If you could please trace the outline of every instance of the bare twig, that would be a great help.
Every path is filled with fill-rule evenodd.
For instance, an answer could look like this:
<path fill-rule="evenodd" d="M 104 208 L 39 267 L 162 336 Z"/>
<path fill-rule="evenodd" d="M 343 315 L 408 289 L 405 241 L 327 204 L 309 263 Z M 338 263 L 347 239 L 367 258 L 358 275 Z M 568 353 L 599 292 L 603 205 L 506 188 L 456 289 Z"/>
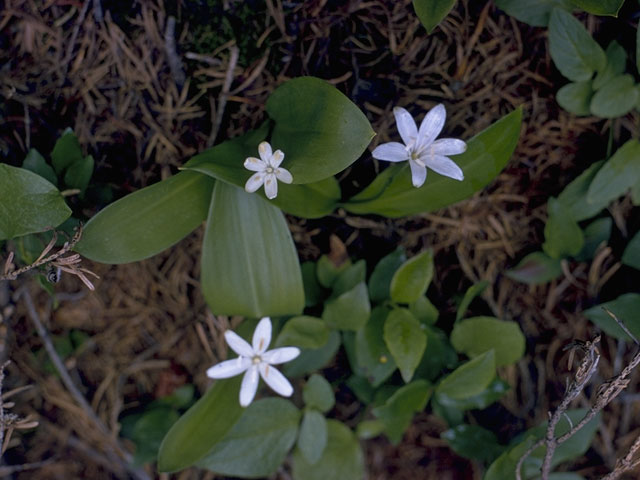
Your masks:
<path fill-rule="evenodd" d="M 230 90 L 234 77 L 233 73 L 237 64 L 239 53 L 239 48 L 234 44 L 230 49 L 230 57 L 226 72 L 225 79 L 218 101 L 218 106 L 211 132 L 206 143 L 207 148 L 213 146 L 218 135 Z"/>
<path fill-rule="evenodd" d="M 172 76 L 176 84 L 180 88 L 182 88 L 186 79 L 181 60 L 177 53 L 175 42 L 175 28 L 176 20 L 174 16 L 169 16 L 167 20 L 164 37 L 165 43 L 165 51 Z"/>
<path fill-rule="evenodd" d="M 0 467 L 0 477 L 7 478 L 11 475 L 17 473 L 41 468 L 54 462 L 54 459 L 48 459 L 42 461 L 24 464 L 17 465 L 3 466 Z"/>
<path fill-rule="evenodd" d="M 622 474 L 634 469 L 640 465 L 640 459 L 632 460 L 638 450 L 640 450 L 640 435 L 634 442 L 627 453 L 623 458 L 617 460 L 614 470 L 602 478 L 601 480 L 615 480 L 621 476 Z"/>

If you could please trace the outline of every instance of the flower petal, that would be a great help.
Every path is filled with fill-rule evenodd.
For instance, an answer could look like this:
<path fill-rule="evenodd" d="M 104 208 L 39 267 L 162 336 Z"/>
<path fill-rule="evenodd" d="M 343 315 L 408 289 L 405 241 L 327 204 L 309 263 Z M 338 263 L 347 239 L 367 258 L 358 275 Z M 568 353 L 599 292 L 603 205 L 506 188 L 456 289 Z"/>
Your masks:
<path fill-rule="evenodd" d="M 288 184 L 292 183 L 293 178 L 290 172 L 287 170 L 283 168 L 276 168 L 275 173 L 277 179 L 284 183 Z"/>
<path fill-rule="evenodd" d="M 423 158 L 421 156 L 420 160 L 429 168 L 440 174 L 460 181 L 464 179 L 464 174 L 458 165 L 446 156 L 437 155 L 431 156 L 430 155 Z"/>
<path fill-rule="evenodd" d="M 288 362 L 296 358 L 301 352 L 299 348 L 295 347 L 281 347 L 265 352 L 262 356 L 262 360 L 267 363 L 272 365 L 277 364 Z"/>
<path fill-rule="evenodd" d="M 263 317 L 258 324 L 254 332 L 252 340 L 253 350 L 256 355 L 260 355 L 265 352 L 269 345 L 271 341 L 272 331 L 272 326 L 271 322 L 270 317 Z"/>
<path fill-rule="evenodd" d="M 427 174 L 426 167 L 413 160 L 409 160 L 410 170 L 411 168 L 412 182 L 414 187 L 421 187 L 424 183 L 426 179 Z"/>
<path fill-rule="evenodd" d="M 274 199 L 277 195 L 277 182 L 275 174 L 266 174 L 264 182 L 265 193 L 268 199 Z"/>
<path fill-rule="evenodd" d="M 244 376 L 241 385 L 239 397 L 240 405 L 243 407 L 247 407 L 253 400 L 255 396 L 257 389 L 259 381 L 258 368 L 256 365 L 252 365 L 247 371 Z"/>
<path fill-rule="evenodd" d="M 270 388 L 280 395 L 288 397 L 292 395 L 293 391 L 293 387 L 283 374 L 281 373 L 275 368 L 266 363 L 260 363 L 259 366 L 260 375 Z"/>
<path fill-rule="evenodd" d="M 431 146 L 431 152 L 437 155 L 455 155 L 460 154 L 466 152 L 467 146 L 465 142 L 461 140 L 452 138 L 442 138 L 444 139 L 439 139 L 433 142 Z"/>
<path fill-rule="evenodd" d="M 270 165 L 274 168 L 275 168 L 279 167 L 282 162 L 284 158 L 284 153 L 280 150 L 276 150 L 271 157 L 270 161 Z"/>
<path fill-rule="evenodd" d="M 225 339 L 230 348 L 234 351 L 239 355 L 245 357 L 253 357 L 254 351 L 247 341 L 246 341 L 234 332 L 230 330 L 227 330 L 224 335 L 225 335 Z"/>
<path fill-rule="evenodd" d="M 429 111 L 425 116 L 420 126 L 418 134 L 418 151 L 430 145 L 441 132 L 445 122 L 446 116 L 446 112 L 445 107 L 441 104 L 439 104 Z"/>
<path fill-rule="evenodd" d="M 257 190 L 263 185 L 266 174 L 263 172 L 257 172 L 250 177 L 247 181 L 245 185 L 245 190 L 249 193 L 255 192 Z"/>
<path fill-rule="evenodd" d="M 396 120 L 397 128 L 404 143 L 408 146 L 414 145 L 418 136 L 418 132 L 416 124 L 411 115 L 408 111 L 401 107 L 394 107 L 393 112 Z"/>
<path fill-rule="evenodd" d="M 272 156 L 272 150 L 271 146 L 268 142 L 264 141 L 259 144 L 258 149 L 258 150 L 260 157 L 264 162 L 269 163 Z"/>
<path fill-rule="evenodd" d="M 263 160 L 253 157 L 247 157 L 244 162 L 244 167 L 249 170 L 256 172 L 260 172 L 266 169 L 267 165 Z"/>
<path fill-rule="evenodd" d="M 238 375 L 248 369 L 251 365 L 251 359 L 242 356 L 237 358 L 221 362 L 209 368 L 206 373 L 209 378 L 220 379 L 232 377 Z"/>
<path fill-rule="evenodd" d="M 378 146 L 373 150 L 372 155 L 376 159 L 385 161 L 396 162 L 404 161 L 409 159 L 409 154 L 406 149 L 404 145 L 398 142 L 388 142 Z"/>

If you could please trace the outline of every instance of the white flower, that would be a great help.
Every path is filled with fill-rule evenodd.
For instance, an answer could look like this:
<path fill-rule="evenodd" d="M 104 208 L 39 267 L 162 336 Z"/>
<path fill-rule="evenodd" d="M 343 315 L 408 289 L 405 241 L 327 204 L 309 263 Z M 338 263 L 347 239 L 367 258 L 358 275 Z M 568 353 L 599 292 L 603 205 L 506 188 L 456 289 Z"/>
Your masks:
<path fill-rule="evenodd" d="M 273 152 L 269 143 L 265 141 L 260 143 L 258 147 L 260 158 L 250 157 L 246 158 L 243 166 L 249 170 L 256 172 L 247 181 L 245 185 L 245 190 L 250 193 L 255 192 L 264 184 L 265 193 L 268 199 L 274 199 L 277 195 L 277 179 L 289 185 L 292 181 L 292 176 L 290 172 L 279 166 L 284 158 L 284 154 L 280 149 Z"/>
<path fill-rule="evenodd" d="M 229 378 L 245 372 L 241 386 L 239 400 L 242 407 L 248 406 L 255 397 L 260 375 L 269 387 L 279 394 L 287 397 L 292 395 L 293 388 L 288 380 L 276 369 L 272 365 L 284 363 L 292 360 L 300 354 L 300 350 L 296 347 L 284 347 L 266 351 L 271 340 L 272 328 L 270 317 L 263 317 L 258 324 L 254 332 L 251 345 L 231 330 L 225 331 L 225 339 L 231 349 L 235 351 L 239 356 L 235 359 L 224 361 L 209 368 L 206 373 L 208 377 L 216 379 Z"/>
<path fill-rule="evenodd" d="M 447 156 L 463 153 L 466 149 L 466 143 L 460 139 L 446 138 L 435 140 L 440 133 L 445 123 L 446 113 L 444 106 L 439 104 L 427 113 L 418 129 L 415 122 L 409 112 L 403 108 L 397 106 L 393 110 L 398 130 L 404 143 L 392 142 L 382 144 L 375 148 L 371 155 L 376 159 L 393 162 L 409 161 L 413 186 L 418 187 L 423 185 L 426 179 L 427 167 L 442 175 L 458 180 L 464 180 L 463 171 Z"/>

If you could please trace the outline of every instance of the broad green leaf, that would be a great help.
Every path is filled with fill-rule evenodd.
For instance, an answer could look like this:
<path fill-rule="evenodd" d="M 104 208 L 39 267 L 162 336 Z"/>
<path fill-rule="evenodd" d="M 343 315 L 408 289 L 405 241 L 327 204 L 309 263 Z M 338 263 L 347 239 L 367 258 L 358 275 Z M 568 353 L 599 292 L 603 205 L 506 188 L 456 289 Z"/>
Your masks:
<path fill-rule="evenodd" d="M 576 115 L 583 116 L 590 115 L 591 113 L 590 107 L 593 94 L 592 83 L 590 79 L 586 81 L 578 82 L 573 82 L 563 86 L 557 91 L 556 100 L 560 106 L 567 111 Z"/>
<path fill-rule="evenodd" d="M 416 319 L 425 325 L 433 325 L 438 321 L 439 313 L 437 309 L 426 296 L 422 296 L 409 305 L 409 309 Z"/>
<path fill-rule="evenodd" d="M 424 378 L 428 380 L 433 381 L 440 377 L 445 370 L 449 370 L 454 368 L 459 364 L 458 355 L 450 344 L 448 337 L 443 331 L 435 327 L 423 325 L 423 330 L 427 338 L 427 346 L 420 362 L 414 374 L 414 378 Z"/>
<path fill-rule="evenodd" d="M 172 246 L 200 225 L 207 215 L 213 183 L 212 179 L 194 172 L 182 172 L 170 178 L 130 194 L 109 205 L 91 218 L 84 228 L 83 235 L 75 250 L 87 258 L 102 263 L 117 264 L 133 262 L 148 258 Z"/>
<path fill-rule="evenodd" d="M 575 220 L 573 219 L 569 210 L 560 202 L 552 196 L 547 203 L 548 214 L 548 218 L 544 228 L 545 240 L 542 246 L 544 252 L 552 258 L 559 259 L 576 255 L 580 252 L 584 244 L 584 237 L 582 231 Z"/>
<path fill-rule="evenodd" d="M 316 270 L 317 279 L 321 286 L 327 288 L 331 288 L 333 284 L 341 273 L 351 266 L 351 261 L 347 260 L 339 266 L 336 266 L 330 258 L 326 255 L 322 255 L 318 260 Z"/>
<path fill-rule="evenodd" d="M 558 197 L 558 201 L 564 205 L 569 211 L 572 218 L 576 221 L 581 221 L 590 218 L 594 216 L 607 206 L 609 202 L 603 204 L 602 202 L 596 203 L 591 203 L 587 202 L 587 193 L 591 183 L 604 163 L 603 160 L 594 163 L 565 187 Z"/>
<path fill-rule="evenodd" d="M 627 192 L 627 190 L 640 181 L 640 141 L 633 139 L 628 141 L 621 147 L 616 152 L 602 167 L 598 172 L 589 187 L 587 195 L 587 202 L 592 204 L 607 205 L 614 200 Z"/>
<path fill-rule="evenodd" d="M 506 275 L 514 280 L 532 285 L 537 285 L 546 283 L 556 278 L 562 274 L 561 260 L 552 258 L 542 252 L 532 252 L 526 256 L 512 269 L 505 271 Z"/>
<path fill-rule="evenodd" d="M 593 259 L 594 256 L 599 246 L 603 243 L 608 243 L 610 236 L 613 222 L 610 216 L 604 218 L 600 218 L 592 222 L 583 230 L 585 242 L 581 252 L 574 257 L 578 261 L 587 261 Z"/>
<path fill-rule="evenodd" d="M 495 123 L 468 141 L 466 153 L 454 156 L 454 161 L 464 171 L 465 180 L 461 182 L 430 172 L 424 185 L 418 189 L 412 186 L 408 164 L 394 164 L 386 169 L 367 187 L 343 205 L 348 211 L 358 214 L 377 214 L 389 217 L 400 217 L 435 210 L 454 203 L 470 196 L 490 183 L 506 165 L 518 142 L 522 116 L 522 108 L 518 108 Z"/>
<path fill-rule="evenodd" d="M 304 414 L 297 442 L 298 449 L 308 463 L 313 464 L 317 463 L 324 451 L 327 444 L 328 436 L 327 422 L 324 416 L 316 410 L 307 410 Z"/>
<path fill-rule="evenodd" d="M 458 352 L 463 353 L 472 358 L 482 354 L 492 349 L 495 351 L 495 359 L 496 367 L 507 365 L 517 362 L 525 353 L 525 338 L 518 324 L 512 321 L 505 321 L 492 317 L 479 316 L 457 322 L 451 334 L 451 343 Z"/>
<path fill-rule="evenodd" d="M 317 374 L 313 374 L 306 383 L 303 389 L 303 399 L 306 406 L 317 409 L 321 412 L 325 413 L 332 409 L 335 403 L 335 396 L 332 388 L 325 378 Z"/>
<path fill-rule="evenodd" d="M 295 442 L 298 431 L 298 424 L 300 420 L 300 412 L 290 401 L 275 397 L 256 401 L 246 408 L 237 422 L 220 442 L 216 443 L 206 456 L 197 462 L 198 466 L 223 475 L 229 475 L 250 478 L 266 477 L 275 473 L 282 463 Z"/>
<path fill-rule="evenodd" d="M 364 476 L 364 457 L 358 441 L 352 431 L 344 424 L 335 420 L 327 420 L 328 439 L 326 447 L 321 458 L 314 464 L 309 463 L 297 448 L 293 453 L 293 466 L 292 471 L 294 480 L 326 480 L 330 479 L 351 480 L 362 480 Z"/>
<path fill-rule="evenodd" d="M 429 284 L 433 277 L 434 272 L 433 255 L 431 251 L 427 250 L 407 260 L 393 275 L 390 286 L 390 292 L 391 298 L 394 302 L 403 303 L 413 303 L 425 294 Z"/>
<path fill-rule="evenodd" d="M 62 135 L 57 141 L 51 153 L 52 164 L 55 171 L 58 176 L 71 165 L 77 162 L 82 162 L 83 156 L 78 140 L 76 136 L 71 129 L 67 128 Z"/>
<path fill-rule="evenodd" d="M 64 176 L 64 182 L 67 187 L 77 189 L 84 193 L 93 174 L 94 168 L 94 160 L 92 156 L 88 155 L 82 159 L 71 164 L 67 169 Z"/>
<path fill-rule="evenodd" d="M 314 306 L 322 301 L 323 295 L 322 287 L 319 283 L 316 276 L 316 266 L 315 262 L 308 261 L 301 264 L 301 268 L 305 297 L 305 307 Z"/>
<path fill-rule="evenodd" d="M 455 4 L 457 0 L 413 0 L 413 4 L 416 14 L 427 31 L 430 34 L 435 28 L 448 14 Z"/>
<path fill-rule="evenodd" d="M 614 314 L 636 338 L 640 338 L 640 319 L 637 314 L 640 310 L 640 294 L 636 293 L 628 293 L 620 296 L 614 300 L 595 306 L 583 312 L 584 316 L 594 323 L 608 335 L 623 340 L 630 341 L 630 338 L 610 315 L 605 310 L 605 308 Z"/>
<path fill-rule="evenodd" d="M 355 357 L 357 368 L 352 369 L 357 373 L 366 378 L 373 387 L 377 387 L 390 377 L 396 369 L 396 364 L 384 341 L 384 327 L 389 311 L 386 307 L 378 307 L 373 309 L 369 320 L 361 329 L 356 332 L 354 341 Z"/>
<path fill-rule="evenodd" d="M 445 395 L 454 399 L 465 399 L 479 394 L 486 389 L 488 385 L 492 382 L 496 374 L 495 370 L 496 364 L 494 351 L 491 350 L 463 364 L 443 379 L 436 389 L 436 393 Z"/>
<path fill-rule="evenodd" d="M 52 167 L 48 164 L 44 158 L 37 150 L 32 148 L 27 154 L 21 168 L 29 170 L 39 175 L 56 186 L 58 185 L 58 179 L 56 174 Z"/>
<path fill-rule="evenodd" d="M 401 265 L 407 260 L 403 250 L 399 248 L 384 257 L 376 264 L 369 280 L 369 294 L 372 302 L 381 302 L 389 298 L 390 294 L 390 285 L 394 274 Z"/>
<path fill-rule="evenodd" d="M 517 19 L 532 26 L 544 27 L 548 26 L 550 18 L 551 12 L 554 8 L 561 8 L 570 12 L 573 7 L 570 0 L 496 0 L 495 2 L 498 7 Z"/>
<path fill-rule="evenodd" d="M 312 77 L 300 77 L 288 81 L 278 87 L 270 96 L 266 105 L 267 114 L 276 122 L 272 134 L 272 147 L 283 151 L 285 156 L 282 166 L 291 172 L 294 184 L 303 184 L 317 182 L 333 175 L 345 169 L 360 157 L 375 134 L 363 112 L 337 89 L 323 80 Z"/>
<path fill-rule="evenodd" d="M 358 331 L 366 322 L 369 318 L 371 310 L 367 289 L 365 283 L 361 282 L 349 291 L 326 303 L 322 315 L 323 320 L 327 323 L 328 326 L 334 329 Z"/>
<path fill-rule="evenodd" d="M 591 114 L 604 118 L 615 118 L 626 114 L 634 108 L 639 98 L 639 93 L 636 87 L 633 77 L 628 74 L 617 76 L 604 85 L 593 95 L 590 105 Z"/>
<path fill-rule="evenodd" d="M 424 410 L 432 392 L 432 388 L 430 383 L 424 380 L 417 380 L 399 388 L 383 405 L 373 409 L 373 414 L 384 423 L 384 429 L 385 433 L 392 443 L 396 444 L 400 442 L 405 430 L 409 427 L 414 414 Z"/>
<path fill-rule="evenodd" d="M 160 448 L 158 456 L 158 471 L 163 472 L 171 472 L 183 469 L 193 465 L 207 455 L 217 443 L 221 441 L 239 419 L 243 412 L 238 399 L 241 377 L 216 381 L 213 387 L 184 414 L 172 427 L 164 439 Z"/>
<path fill-rule="evenodd" d="M 456 322 L 459 322 L 464 316 L 469 306 L 475 297 L 482 294 L 489 284 L 489 282 L 485 281 L 480 281 L 467 289 L 459 306 L 456 313 Z"/>
<path fill-rule="evenodd" d="M 300 314 L 304 307 L 304 292 L 297 252 L 284 216 L 280 210 L 259 197 L 218 180 L 214 187 L 204 239 L 201 261 L 201 280 L 203 294 L 214 314 L 256 317 Z"/>
<path fill-rule="evenodd" d="M 630 266 L 636 269 L 640 270 L 640 231 L 634 235 L 634 236 L 629 242 L 626 247 L 622 256 L 622 263 L 626 265 Z"/>
<path fill-rule="evenodd" d="M 365 260 L 360 260 L 341 271 L 335 280 L 332 284 L 332 294 L 331 298 L 337 297 L 351 290 L 360 283 L 365 282 L 366 274 L 366 264 Z"/>
<path fill-rule="evenodd" d="M 573 4 L 577 7 L 582 9 L 592 14 L 617 17 L 618 12 L 624 3 L 624 0 L 572 0 Z"/>
<path fill-rule="evenodd" d="M 462 424 L 457 426 L 442 433 L 441 437 L 447 441 L 454 452 L 465 458 L 476 460 L 482 462 L 490 462 L 502 453 L 506 448 L 499 444 L 497 438 L 494 433 L 484 428 L 477 425 Z"/>
<path fill-rule="evenodd" d="M 480 410 L 484 409 L 497 401 L 508 392 L 510 388 L 509 384 L 496 377 L 483 391 L 475 395 L 461 399 L 455 399 L 441 393 L 437 393 L 434 399 L 441 405 L 449 409 L 454 409 L 462 412 L 475 409 Z"/>
<path fill-rule="evenodd" d="M 549 25 L 549 44 L 550 54 L 558 70 L 567 78 L 575 82 L 580 82 L 590 80 L 595 72 L 603 70 L 606 64 L 606 58 L 605 53 L 579 21 L 572 14 L 556 7 L 551 14 Z"/>
<path fill-rule="evenodd" d="M 329 329 L 323 320 L 318 318 L 307 316 L 299 316 L 291 318 L 287 321 L 278 336 L 275 345 L 278 346 L 295 346 L 306 349 L 315 349 L 320 348 L 325 345 L 329 337 Z"/>
<path fill-rule="evenodd" d="M 427 338 L 420 324 L 407 309 L 396 308 L 388 314 L 384 324 L 384 340 L 400 371 L 403 379 L 407 384 L 413 376 L 415 370 L 419 364 L 427 345 Z"/>
<path fill-rule="evenodd" d="M 626 65 L 627 55 L 625 49 L 615 40 L 609 44 L 605 53 L 607 58 L 607 63 L 605 69 L 597 74 L 593 82 L 593 90 L 597 90 L 615 78 L 615 77 L 624 73 Z"/>
<path fill-rule="evenodd" d="M 357 437 L 363 440 L 366 440 L 374 438 L 380 435 L 384 432 L 385 428 L 385 423 L 380 420 L 364 420 L 357 425 L 356 429 L 356 433 Z"/>
<path fill-rule="evenodd" d="M 11 166 L 4 164 L 0 164 L 0 241 L 11 238 L 44 231 L 49 228 L 55 228 L 65 221 L 71 214 L 71 210 L 66 205 L 63 198 L 57 188 L 39 175 L 28 170 Z"/>
<path fill-rule="evenodd" d="M 285 364 L 282 369 L 287 377 L 299 377 L 308 373 L 314 372 L 326 366 L 334 357 L 340 346 L 341 341 L 340 332 L 334 331 L 329 335 L 329 339 L 325 345 L 318 349 L 304 349 L 298 357 L 292 361 Z"/>

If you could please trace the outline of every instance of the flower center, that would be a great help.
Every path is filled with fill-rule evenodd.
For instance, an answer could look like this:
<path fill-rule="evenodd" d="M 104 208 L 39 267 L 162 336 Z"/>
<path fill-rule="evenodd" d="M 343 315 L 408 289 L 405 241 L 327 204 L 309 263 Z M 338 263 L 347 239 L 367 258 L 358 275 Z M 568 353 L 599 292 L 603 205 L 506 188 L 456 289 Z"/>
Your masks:
<path fill-rule="evenodd" d="M 256 365 L 262 362 L 262 360 L 261 356 L 257 355 L 256 354 L 253 358 L 252 356 L 252 364 Z"/>
<path fill-rule="evenodd" d="M 276 171 L 275 170 L 272 166 L 267 166 L 266 170 L 265 170 L 267 174 L 272 174 Z"/>

